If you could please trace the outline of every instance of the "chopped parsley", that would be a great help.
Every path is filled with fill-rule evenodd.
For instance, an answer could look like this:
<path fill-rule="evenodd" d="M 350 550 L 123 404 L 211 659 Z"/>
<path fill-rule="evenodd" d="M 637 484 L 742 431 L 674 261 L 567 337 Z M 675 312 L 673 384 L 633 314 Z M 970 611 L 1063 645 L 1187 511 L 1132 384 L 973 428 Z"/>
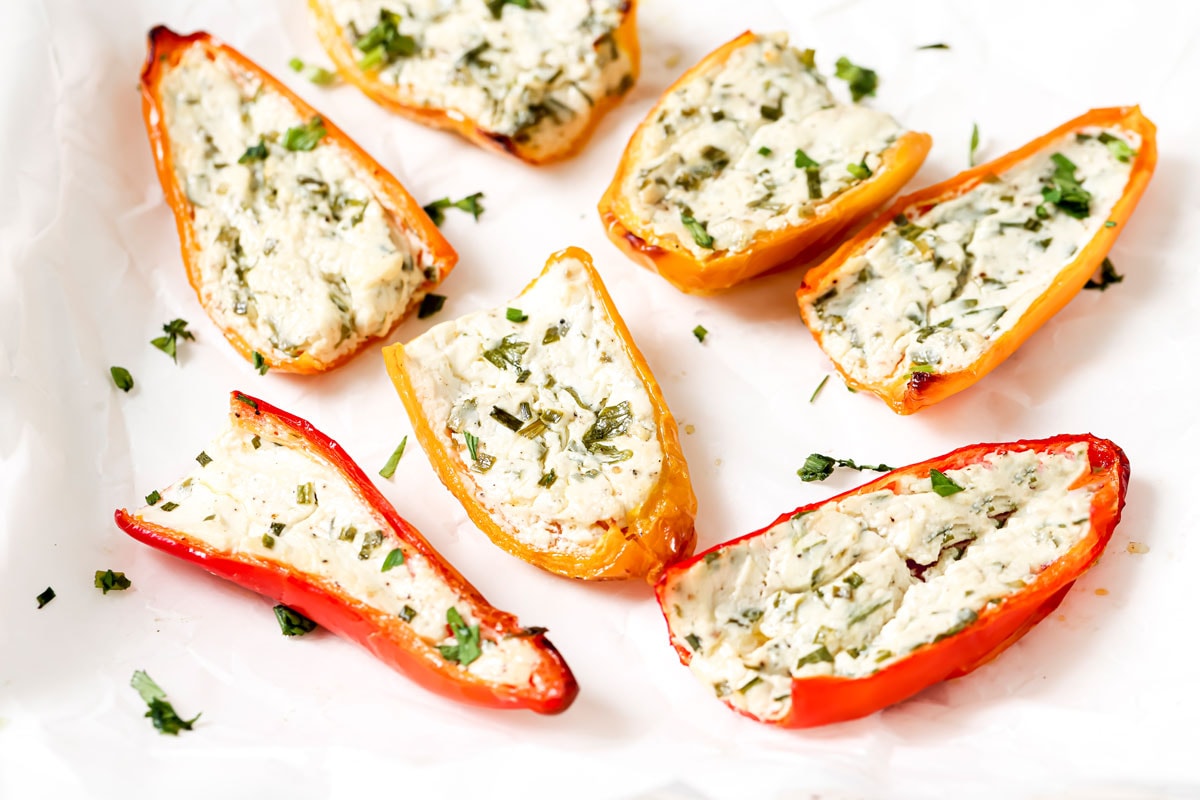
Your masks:
<path fill-rule="evenodd" d="M 796 149 L 794 164 L 799 169 L 804 169 L 806 174 L 808 194 L 810 199 L 820 199 L 823 195 L 821 186 L 820 167 L 819 163 L 810 158 L 802 149 Z"/>
<path fill-rule="evenodd" d="M 206 452 L 202 451 L 196 456 L 195 460 L 203 467 L 207 466 L 213 460 Z"/>
<path fill-rule="evenodd" d="M 866 155 L 866 153 L 858 164 L 847 164 L 847 170 L 852 176 L 858 180 L 865 180 L 871 177 L 873 173 L 865 161 Z"/>
<path fill-rule="evenodd" d="M 484 0 L 486 6 L 493 18 L 497 20 L 501 19 L 505 5 L 513 5 L 523 9 L 532 10 L 544 10 L 542 6 L 535 0 Z"/>
<path fill-rule="evenodd" d="M 295 72 L 301 75 L 313 84 L 321 86 L 328 86 L 336 84 L 339 79 L 337 73 L 328 69 L 315 65 L 306 64 L 299 57 L 292 57 L 287 64 Z"/>
<path fill-rule="evenodd" d="M 252 356 L 252 365 L 254 369 L 258 371 L 260 375 L 266 375 L 269 369 L 269 365 L 262 354 L 257 351 L 253 351 Z"/>
<path fill-rule="evenodd" d="M 519 309 L 513 308 L 506 308 L 506 319 L 511 322 L 518 323 L 527 321 L 528 315 Z"/>
<path fill-rule="evenodd" d="M 1063 212 L 1076 219 L 1085 219 L 1089 214 L 1092 195 L 1084 189 L 1075 175 L 1076 165 L 1069 159 L 1060 153 L 1053 153 L 1051 157 L 1055 170 L 1042 189 L 1044 202 L 1054 204 Z M 1046 217 L 1044 206 L 1038 206 L 1038 217 Z"/>
<path fill-rule="evenodd" d="M 303 125 L 290 128 L 285 132 L 282 143 L 285 148 L 290 151 L 311 151 L 325 138 L 326 132 L 321 116 L 315 116 Z"/>
<path fill-rule="evenodd" d="M 495 346 L 483 352 L 482 357 L 490 363 L 502 370 L 510 367 L 519 372 L 523 357 L 529 347 L 528 343 L 514 339 L 514 333 L 506 336 Z"/>
<path fill-rule="evenodd" d="M 714 239 L 707 231 L 706 224 L 698 221 L 687 212 L 681 212 L 681 221 L 684 226 L 692 236 L 697 246 L 706 249 L 713 249 Z"/>
<path fill-rule="evenodd" d="M 38 609 L 41 609 L 55 598 L 56 594 L 52 587 L 47 587 L 45 590 L 36 596 L 37 605 Z"/>
<path fill-rule="evenodd" d="M 937 494 L 942 497 L 947 497 L 965 490 L 963 486 L 959 485 L 939 470 L 931 468 L 930 472 L 931 488 Z"/>
<path fill-rule="evenodd" d="M 480 201 L 485 197 L 481 191 L 452 202 L 447 196 L 422 207 L 426 213 L 438 227 L 445 221 L 444 209 L 455 208 L 471 214 L 476 221 L 485 210 Z"/>
<path fill-rule="evenodd" d="M 699 342 L 703 343 L 708 333 L 707 329 L 700 325 L 696 325 L 692 332 L 695 337 Z"/>
<path fill-rule="evenodd" d="M 382 530 L 378 529 L 364 532 L 358 556 L 358 560 L 368 560 L 376 549 L 383 543 L 384 537 Z"/>
<path fill-rule="evenodd" d="M 973 123 L 972 133 L 970 139 L 968 164 L 973 167 L 976 163 L 976 153 L 980 140 L 978 123 Z"/>
<path fill-rule="evenodd" d="M 381 8 L 378 23 L 355 42 L 355 48 L 364 54 L 359 63 L 359 68 L 365 71 L 385 66 L 401 58 L 414 55 L 417 51 L 415 38 L 399 33 L 400 15 Z"/>
<path fill-rule="evenodd" d="M 130 684 L 138 693 L 148 706 L 148 710 L 144 716 L 151 719 L 154 727 L 163 734 L 176 736 L 182 730 L 193 730 L 193 725 L 200 715 L 198 714 L 190 720 L 181 719 L 166 698 L 166 694 L 157 683 L 153 681 L 147 673 L 138 669 L 133 674 Z"/>
<path fill-rule="evenodd" d="M 432 293 L 428 293 L 423 298 L 418 310 L 418 319 L 424 319 L 440 311 L 443 307 L 447 298 L 443 295 Z"/>
<path fill-rule="evenodd" d="M 177 344 L 180 339 L 189 340 L 194 340 L 194 335 L 187 330 L 188 323 L 182 319 L 174 319 L 162 326 L 165 335 L 152 339 L 151 344 L 168 355 L 177 363 Z"/>
<path fill-rule="evenodd" d="M 400 548 L 394 548 L 389 552 L 385 558 L 381 568 L 381 572 L 386 572 L 405 563 L 404 551 Z"/>
<path fill-rule="evenodd" d="M 827 373 L 822 379 L 810 397 L 809 402 L 810 404 L 814 402 L 828 381 L 830 376 Z"/>
<path fill-rule="evenodd" d="M 151 506 L 157 504 L 161 498 L 160 494 L 157 490 L 153 490 L 152 492 L 145 497 L 146 503 Z"/>
<path fill-rule="evenodd" d="M 593 454 L 616 455 L 615 449 L 601 443 L 616 436 L 627 433 L 634 416 L 628 401 L 623 401 L 616 405 L 603 407 L 597 414 L 596 420 L 590 428 L 583 434 L 582 442 L 586 449 Z M 629 454 L 625 458 L 631 457 L 632 453 L 628 451 L 622 451 Z"/>
<path fill-rule="evenodd" d="M 763 146 L 757 150 L 759 155 L 766 157 L 772 155 L 772 151 L 769 147 Z"/>
<path fill-rule="evenodd" d="M 879 83 L 877 73 L 873 70 L 853 64 L 849 59 L 843 56 L 837 59 L 835 77 L 847 81 L 853 102 L 857 103 L 865 96 L 874 96 Z"/>
<path fill-rule="evenodd" d="M 860 465 L 850 459 L 837 459 L 817 453 L 812 453 L 807 458 L 803 466 L 796 472 L 804 482 L 822 481 L 830 477 L 835 467 L 844 467 L 860 471 L 868 470 L 879 472 L 888 472 L 895 469 L 884 464 L 880 464 L 873 466 L 865 464 Z"/>
<path fill-rule="evenodd" d="M 390 480 L 393 477 L 398 464 L 405 450 L 407 440 L 407 436 L 404 436 L 383 467 L 379 472 L 380 476 Z"/>
<path fill-rule="evenodd" d="M 116 387 L 125 392 L 129 392 L 133 388 L 134 384 L 133 378 L 127 369 L 119 366 L 112 366 L 110 369 L 110 374 Z"/>
<path fill-rule="evenodd" d="M 302 636 L 313 631 L 318 626 L 315 622 L 296 611 L 282 604 L 277 604 L 273 609 L 282 634 L 289 637 Z"/>
<path fill-rule="evenodd" d="M 1098 141 L 1106 145 L 1110 152 L 1116 160 L 1122 163 L 1129 163 L 1131 159 L 1138 154 L 1123 140 L 1106 132 L 1101 132 L 1098 136 Z"/>
<path fill-rule="evenodd" d="M 795 152 L 795 164 L 796 168 L 811 169 L 815 168 L 819 169 L 820 165 L 810 157 L 801 149 L 797 149 Z"/>
<path fill-rule="evenodd" d="M 478 625 L 468 626 L 455 607 L 450 607 L 447 612 L 447 620 L 452 633 L 458 643 L 454 645 L 440 645 L 438 648 L 443 658 L 449 661 L 454 661 L 465 667 L 477 659 L 481 654 L 480 630 Z"/>
<path fill-rule="evenodd" d="M 1094 276 L 1087 281 L 1084 287 L 1086 289 L 1096 289 L 1104 292 L 1111 285 L 1120 283 L 1124 280 L 1124 276 L 1118 273 L 1110 259 L 1106 257 L 1103 261 L 1099 271 L 1099 278 Z"/>
<path fill-rule="evenodd" d="M 250 146 L 246 150 L 238 159 L 238 163 L 243 165 L 264 160 L 268 157 L 268 150 L 264 139 L 260 138 L 258 144 Z"/>

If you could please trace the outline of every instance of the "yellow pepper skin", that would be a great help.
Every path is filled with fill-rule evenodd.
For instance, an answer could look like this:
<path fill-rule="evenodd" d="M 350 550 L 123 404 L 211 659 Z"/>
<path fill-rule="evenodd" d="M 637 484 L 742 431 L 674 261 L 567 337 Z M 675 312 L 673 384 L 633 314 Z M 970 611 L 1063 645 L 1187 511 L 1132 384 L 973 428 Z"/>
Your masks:
<path fill-rule="evenodd" d="M 748 247 L 736 252 L 716 251 L 699 260 L 672 235 L 657 235 L 632 209 L 629 198 L 622 194 L 621 186 L 632 171 L 636 170 L 640 141 L 670 95 L 700 75 L 724 64 L 735 51 L 754 42 L 757 35 L 747 31 L 709 54 L 668 88 L 631 137 L 613 179 L 597 206 L 601 219 L 609 238 L 632 260 L 660 275 L 683 292 L 695 294 L 717 293 L 761 274 L 813 256 L 847 230 L 887 202 L 915 175 L 932 146 L 930 135 L 911 131 L 904 133 L 882 155 L 882 164 L 873 176 L 815 205 L 813 216 L 796 225 L 774 231 L 760 231 Z"/>
<path fill-rule="evenodd" d="M 584 580 L 643 578 L 654 582 L 665 567 L 689 555 L 696 544 L 693 521 L 697 504 L 679 439 L 677 425 L 645 360 L 638 350 L 593 265 L 590 255 L 579 248 L 569 248 L 551 256 L 542 275 L 560 260 L 578 260 L 584 267 L 599 308 L 613 326 L 651 401 L 656 432 L 664 456 L 658 480 L 640 505 L 629 512 L 623 525 L 613 524 L 593 549 L 581 554 L 538 548 L 522 540 L 496 510 L 480 501 L 472 471 L 453 448 L 442 419 L 432 420 L 426 413 L 415 390 L 403 344 L 385 347 L 383 353 L 388 371 L 412 423 L 415 434 L 441 481 L 458 499 L 475 525 L 501 548 L 530 563 L 561 576 Z"/>
<path fill-rule="evenodd" d="M 945 181 L 903 197 L 818 266 L 809 271 L 796 295 L 803 319 L 822 348 L 821 326 L 813 304 L 830 286 L 850 259 L 869 249 L 897 215 L 906 213 L 915 218 L 937 205 L 967 193 L 983 181 L 1002 173 L 1050 146 L 1066 134 L 1093 126 L 1114 127 L 1140 135 L 1142 144 L 1133 159 L 1130 176 L 1124 190 L 1107 217 L 1112 224 L 1101 227 L 1056 276 L 1051 284 L 1032 304 L 1016 324 L 992 342 L 979 359 L 965 369 L 951 373 L 919 372 L 899 375 L 885 382 L 865 383 L 854 378 L 834 359 L 848 386 L 877 394 L 898 414 L 910 414 L 968 388 L 998 366 L 1081 290 L 1105 259 L 1150 181 L 1157 161 L 1156 128 L 1136 106 L 1093 109 L 995 160 L 975 167 Z"/>
<path fill-rule="evenodd" d="M 330 0 L 308 0 L 317 36 L 341 76 L 387 110 L 429 127 L 452 131 L 482 148 L 509 155 L 533 165 L 565 160 L 575 155 L 584 147 L 604 115 L 620 101 L 637 80 L 640 64 L 640 47 L 637 33 L 636 0 L 624 3 L 622 23 L 612 33 L 613 46 L 630 58 L 632 80 L 624 92 L 595 98 L 586 124 L 574 135 L 566 138 L 554 148 L 543 148 L 532 142 L 518 142 L 513 137 L 482 127 L 479 122 L 454 109 L 425 105 L 396 86 L 379 80 L 379 69 L 363 69 L 351 43 L 335 18 Z M 485 0 L 463 0 L 481 3 Z"/>

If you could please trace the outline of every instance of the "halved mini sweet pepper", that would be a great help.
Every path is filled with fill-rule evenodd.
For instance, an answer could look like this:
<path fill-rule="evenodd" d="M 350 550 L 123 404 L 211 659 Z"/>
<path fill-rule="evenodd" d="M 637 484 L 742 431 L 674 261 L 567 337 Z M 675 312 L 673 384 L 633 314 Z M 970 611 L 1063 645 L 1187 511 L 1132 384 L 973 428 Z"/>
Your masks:
<path fill-rule="evenodd" d="M 1156 162 L 1155 126 L 1135 107 L 1093 109 L 1008 154 L 902 198 L 806 276 L 797 296 L 804 321 L 850 387 L 874 392 L 899 414 L 909 414 L 969 387 L 1001 363 L 1074 296 L 1101 267 L 1151 178 Z"/>
<path fill-rule="evenodd" d="M 121 508 L 115 515 L 117 525 L 135 539 L 273 599 L 344 638 L 355 641 L 421 686 L 451 699 L 482 706 L 556 713 L 568 707 L 578 692 L 574 677 L 541 628 L 523 628 L 514 616 L 494 608 L 398 513 L 339 445 L 306 421 L 240 392 L 231 393 L 229 427 L 196 457 L 199 467 L 181 481 L 146 497 L 148 505 L 133 512 Z"/>
<path fill-rule="evenodd" d="M 783 514 L 766 528 L 715 547 L 667 570 L 655 589 L 680 660 L 734 710 L 760 721 L 785 727 L 810 727 L 859 718 L 897 703 L 938 682 L 966 674 L 994 658 L 1056 608 L 1075 581 L 1099 558 L 1121 516 L 1130 469 L 1123 451 L 1112 442 L 1089 435 L 1061 435 L 1049 439 L 973 446 L 892 472 L 848 493 Z"/>
<path fill-rule="evenodd" d="M 143 114 L 160 182 L 175 219 L 188 279 L 208 315 L 246 360 L 282 371 L 311 374 L 336 368 L 374 341 L 386 337 L 452 269 L 458 256 L 406 188 L 333 124 L 247 57 L 203 32 L 181 35 L 161 26 L 150 31 L 147 59 L 141 75 Z"/>
<path fill-rule="evenodd" d="M 578 5 L 576 12 L 561 6 L 549 12 L 538 3 L 474 0 L 443 4 L 429 14 L 408 7 L 406 16 L 372 3 L 335 3 L 328 0 L 308 0 L 318 37 L 342 76 L 388 110 L 428 126 L 453 131 L 477 145 L 536 164 L 569 158 L 584 146 L 600 120 L 637 81 L 639 61 L 635 0 L 602 0 Z"/>
<path fill-rule="evenodd" d="M 442 324 L 406 344 L 384 348 L 385 362 L 419 441 L 443 483 L 463 505 L 472 521 L 501 548 L 552 573 L 579 579 L 655 578 L 666 565 L 688 555 L 694 545 L 695 500 L 675 421 L 656 382 L 585 251 L 573 247 L 552 255 L 540 275 L 511 303 Z"/>
<path fill-rule="evenodd" d="M 713 293 L 813 254 L 890 199 L 918 170 L 932 145 L 928 134 L 906 131 L 886 115 L 861 106 L 837 104 L 814 65 L 812 52 L 788 48 L 786 35 L 746 32 L 710 53 L 669 88 L 633 134 L 598 209 L 609 238 L 634 261 L 657 272 L 685 293 Z"/>

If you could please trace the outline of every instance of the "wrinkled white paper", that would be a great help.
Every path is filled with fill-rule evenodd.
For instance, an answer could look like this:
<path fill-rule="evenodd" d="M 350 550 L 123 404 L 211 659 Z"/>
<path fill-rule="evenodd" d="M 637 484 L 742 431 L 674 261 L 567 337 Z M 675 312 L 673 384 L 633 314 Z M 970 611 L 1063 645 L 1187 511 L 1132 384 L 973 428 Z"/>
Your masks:
<path fill-rule="evenodd" d="M 291 56 L 326 65 L 301 1 L 4 0 L 0 15 L 0 565 L 0 797 L 359 797 L 385 789 L 394 796 L 627 798 L 1197 797 L 1197 627 L 1189 598 L 1200 563 L 1194 465 L 1200 450 L 1194 395 L 1200 334 L 1198 112 L 1200 6 L 1167 2 L 1013 3 L 645 0 L 639 5 L 644 76 L 578 159 L 534 169 L 390 115 L 351 88 L 319 89 L 285 68 Z M 462 259 L 441 290 L 450 300 L 437 318 L 405 323 L 393 338 L 406 341 L 436 322 L 512 298 L 554 250 L 574 244 L 590 250 L 679 420 L 700 506 L 697 524 L 702 548 L 762 526 L 782 511 L 856 485 L 855 473 L 805 485 L 794 474 L 809 452 L 903 465 L 968 444 L 1092 430 L 1126 448 L 1134 471 L 1125 516 L 1106 555 L 1051 617 L 991 665 L 865 720 L 809 731 L 777 731 L 731 714 L 678 663 L 647 585 L 588 585 L 554 578 L 504 554 L 479 533 L 436 479 L 414 439 L 384 493 L 495 604 L 549 630 L 582 685 L 577 704 L 559 717 L 468 709 L 423 691 L 358 648 L 322 631 L 295 641 L 280 636 L 269 601 L 134 542 L 113 526 L 111 512 L 179 476 L 226 416 L 226 392 L 239 387 L 312 420 L 374 474 L 410 427 L 375 351 L 324 377 L 260 376 L 225 343 L 186 284 L 172 217 L 155 178 L 135 88 L 148 28 L 212 31 L 271 70 L 362 143 L 421 200 L 485 192 L 483 218 L 449 212 L 444 229 Z M 701 55 L 745 29 L 785 29 L 829 71 L 840 54 L 878 70 L 882 84 L 871 105 L 936 138 L 914 188 L 965 168 L 972 122 L 981 126 L 980 158 L 993 158 L 1093 106 L 1140 103 L 1160 129 L 1159 173 L 1111 255 L 1125 282 L 1104 292 L 1086 291 L 977 387 L 907 419 L 832 379 L 814 404 L 807 399 L 830 366 L 800 321 L 792 297 L 800 272 L 773 275 L 714 298 L 689 298 L 624 258 L 604 237 L 594 208 L 629 134 L 662 90 Z M 204 712 L 194 731 L 173 739 L 155 732 L 128 680 L 136 668 L 150 672 L 184 716 Z M 188 319 L 197 341 L 182 343 L 178 366 L 147 343 L 173 317 Z M 134 588 L 105 596 L 91 586 L 94 570 L 125 570 Z M 113 388 L 108 367 L 126 366 L 137 383 L 128 395 Z M 59 596 L 39 611 L 33 598 L 50 584 Z M 700 323 L 710 332 L 702 345 L 690 333 Z"/>

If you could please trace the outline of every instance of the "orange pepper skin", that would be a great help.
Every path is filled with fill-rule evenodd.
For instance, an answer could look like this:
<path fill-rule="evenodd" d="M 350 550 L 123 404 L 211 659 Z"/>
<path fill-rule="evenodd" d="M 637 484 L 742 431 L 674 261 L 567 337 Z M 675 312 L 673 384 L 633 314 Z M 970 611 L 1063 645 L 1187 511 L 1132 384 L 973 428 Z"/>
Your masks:
<path fill-rule="evenodd" d="M 493 607 L 400 515 L 338 444 L 304 420 L 240 392 L 232 392 L 229 409 L 235 425 L 250 433 L 282 432 L 298 438 L 308 452 L 332 465 L 386 526 L 385 537 L 423 556 L 433 570 L 462 597 L 480 623 L 481 637 L 494 640 L 506 635 L 528 637 L 541 656 L 528 687 L 515 687 L 487 681 L 444 659 L 436 647 L 421 640 L 406 622 L 346 595 L 338 582 L 300 571 L 282 562 L 238 551 L 224 551 L 187 534 L 144 521 L 122 508 L 115 512 L 116 524 L 135 540 L 197 565 L 211 573 L 285 604 L 332 632 L 360 644 L 385 663 L 427 689 L 448 698 L 473 705 L 505 709 L 527 709 L 547 715 L 565 711 L 579 691 L 570 669 L 541 629 L 520 627 L 516 617 Z"/>
<path fill-rule="evenodd" d="M 237 51 L 203 31 L 181 36 L 162 25 L 150 30 L 148 51 L 140 82 L 143 116 L 155 162 L 156 171 L 167 202 L 174 214 L 188 280 L 211 319 L 216 317 L 207 306 L 198 265 L 201 247 L 193 226 L 194 209 L 176 175 L 163 108 L 161 81 L 166 71 L 177 64 L 187 49 L 198 46 L 212 57 L 220 54 L 257 77 L 270 90 L 283 96 L 304 120 L 320 116 L 327 132 L 321 146 L 335 146 L 352 160 L 373 194 L 396 223 L 415 236 L 430 253 L 430 265 L 438 271 L 436 277 L 422 284 L 416 298 L 397 321 L 392 331 L 419 306 L 421 295 L 435 287 L 456 266 L 457 254 L 419 204 L 398 181 L 337 127 L 259 66 Z M 264 355 L 265 362 L 271 369 L 300 374 L 316 374 L 334 369 L 352 358 L 365 348 L 390 335 L 390 330 L 376 337 L 364 338 L 357 348 L 342 355 L 332 362 L 321 362 L 305 353 L 294 359 L 280 360 Z M 253 361 L 254 347 L 235 331 L 222 329 L 225 338 L 248 361 Z"/>
<path fill-rule="evenodd" d="M 670 94 L 707 70 L 724 63 L 732 53 L 752 42 L 756 35 L 749 30 L 710 53 L 670 86 L 630 138 L 612 181 L 598 204 L 599 215 L 609 238 L 633 261 L 657 273 L 683 292 L 702 295 L 719 292 L 754 277 L 816 253 L 895 195 L 919 169 L 933 144 L 929 134 L 907 131 L 882 154 L 882 164 L 873 176 L 815 206 L 814 216 L 798 225 L 776 231 L 761 231 L 746 249 L 735 252 L 718 251 L 699 260 L 672 235 L 655 235 L 633 210 L 620 189 L 631 170 L 636 169 L 636 156 L 643 130 L 649 126 Z"/>
<path fill-rule="evenodd" d="M 976 621 L 957 633 L 922 647 L 868 676 L 857 678 L 825 675 L 793 680 L 791 713 L 779 720 L 759 720 L 785 728 L 808 728 L 860 718 L 900 702 L 941 681 L 962 676 L 993 659 L 1057 607 L 1074 582 L 1099 559 L 1121 517 L 1129 478 L 1129 462 L 1124 452 L 1111 441 L 1085 434 L 1056 436 L 1045 440 L 1028 440 L 1007 444 L 982 444 L 965 447 L 943 456 L 896 470 L 850 492 L 788 512 L 761 530 L 719 545 L 667 569 L 655 589 L 663 609 L 673 574 L 684 571 L 701 558 L 762 534 L 795 515 L 850 496 L 895 488 L 899 477 L 907 475 L 927 476 L 930 469 L 953 470 L 982 461 L 986 454 L 1032 450 L 1048 454 L 1062 452 L 1077 443 L 1087 442 L 1090 468 L 1071 489 L 1086 487 L 1094 491 L 1090 508 L 1090 529 L 1082 540 L 1038 574 L 1027 587 L 980 611 Z M 692 653 L 683 643 L 671 640 L 683 664 L 689 663 Z"/>
<path fill-rule="evenodd" d="M 352 45 L 335 19 L 329 0 L 308 0 L 318 38 L 342 77 L 359 88 L 364 94 L 389 111 L 424 125 L 453 132 L 482 148 L 514 157 L 528 164 L 538 165 L 568 159 L 582 150 L 605 114 L 622 100 L 623 94 L 595 98 L 592 112 L 585 127 L 561 147 L 547 152 L 540 152 L 528 143 L 519 142 L 510 136 L 481 127 L 479 122 L 455 110 L 420 105 L 402 95 L 396 87 L 379 80 L 377 71 L 365 71 L 360 67 Z M 633 82 L 638 78 L 640 65 L 640 46 L 637 34 L 636 13 L 636 0 L 626 0 L 622 22 L 613 32 L 613 40 L 619 50 L 629 55 Z"/>
<path fill-rule="evenodd" d="M 833 362 L 849 386 L 875 393 L 900 415 L 910 414 L 968 388 L 998 366 L 1081 290 L 1103 261 L 1136 206 L 1152 176 L 1157 160 L 1155 127 L 1136 107 L 1095 108 L 1004 156 L 968 170 L 948 180 L 903 197 L 818 266 L 809 271 L 796 294 L 802 316 L 819 344 L 823 343 L 820 324 L 809 304 L 826 290 L 830 281 L 848 260 L 870 248 L 896 215 L 915 209 L 921 214 L 938 204 L 965 194 L 987 177 L 1004 172 L 1070 132 L 1093 126 L 1117 127 L 1138 134 L 1142 140 L 1125 190 L 1107 218 L 1116 223 L 1114 227 L 1101 227 L 1012 328 L 997 338 L 978 360 L 962 371 L 951 373 L 915 373 L 886 383 L 866 384 L 854 378 Z"/>
<path fill-rule="evenodd" d="M 638 349 L 585 251 L 570 247 L 551 256 L 545 269 L 564 259 L 577 259 L 584 265 L 605 315 L 612 323 L 650 397 L 664 458 L 659 479 L 644 502 L 629 513 L 628 524 L 623 528 L 611 527 L 600 545 L 584 556 L 536 548 L 525 542 L 501 522 L 492 509 L 478 501 L 472 474 L 434 429 L 443 423 L 429 419 L 424 413 L 409 376 L 402 344 L 395 344 L 383 349 L 387 369 L 410 418 L 415 434 L 442 482 L 463 505 L 469 517 L 494 543 L 511 554 L 557 575 L 584 580 L 604 580 L 643 577 L 653 582 L 665 566 L 689 555 L 695 546 L 694 517 L 697 505 L 675 423 L 650 368 Z"/>

